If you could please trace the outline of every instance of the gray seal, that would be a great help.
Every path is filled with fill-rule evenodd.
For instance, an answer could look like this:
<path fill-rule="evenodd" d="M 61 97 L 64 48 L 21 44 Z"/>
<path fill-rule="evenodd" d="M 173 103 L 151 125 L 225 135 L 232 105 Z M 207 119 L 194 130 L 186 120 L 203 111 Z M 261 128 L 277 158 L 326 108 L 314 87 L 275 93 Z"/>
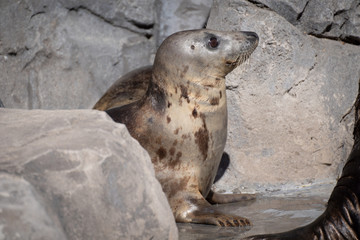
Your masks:
<path fill-rule="evenodd" d="M 158 49 L 153 66 L 134 71 L 128 74 L 112 86 L 93 108 L 106 111 L 115 121 L 126 125 L 131 135 L 148 151 L 155 169 L 156 176 L 163 188 L 177 222 L 198 223 L 211 224 L 221 226 L 241 226 L 250 225 L 250 221 L 245 218 L 217 211 L 206 199 L 206 196 L 213 203 L 221 203 L 237 201 L 253 197 L 248 195 L 222 195 L 214 193 L 211 189 L 225 145 L 227 133 L 227 112 L 225 76 L 235 68 L 246 60 L 255 49 L 258 43 L 258 36 L 252 32 L 227 32 L 204 29 L 179 32 L 172 35 L 165 40 Z M 146 91 L 141 86 L 147 85 Z"/>

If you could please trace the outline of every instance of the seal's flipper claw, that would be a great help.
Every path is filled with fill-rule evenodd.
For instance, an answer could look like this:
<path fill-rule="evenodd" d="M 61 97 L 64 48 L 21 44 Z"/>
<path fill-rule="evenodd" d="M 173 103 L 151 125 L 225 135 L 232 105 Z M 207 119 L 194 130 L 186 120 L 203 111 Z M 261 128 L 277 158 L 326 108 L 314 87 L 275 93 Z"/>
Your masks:
<path fill-rule="evenodd" d="M 251 222 L 246 218 L 235 215 L 224 213 L 218 210 L 214 207 L 209 204 L 204 198 L 198 198 L 194 199 L 189 199 L 186 202 L 187 206 L 183 206 L 177 215 L 175 212 L 176 220 L 177 222 L 196 223 L 203 224 L 207 224 L 214 225 L 222 227 L 234 227 L 251 226 Z M 189 210 L 185 211 L 184 210 L 185 207 Z M 186 212 L 186 214 L 183 213 Z"/>
<path fill-rule="evenodd" d="M 191 218 L 191 222 L 196 223 L 208 224 L 215 225 L 222 227 L 238 227 L 251 226 L 251 222 L 246 218 L 230 214 L 223 213 L 219 211 L 214 209 L 211 206 L 206 208 L 201 208 L 196 211 L 193 212 L 190 216 Z"/>

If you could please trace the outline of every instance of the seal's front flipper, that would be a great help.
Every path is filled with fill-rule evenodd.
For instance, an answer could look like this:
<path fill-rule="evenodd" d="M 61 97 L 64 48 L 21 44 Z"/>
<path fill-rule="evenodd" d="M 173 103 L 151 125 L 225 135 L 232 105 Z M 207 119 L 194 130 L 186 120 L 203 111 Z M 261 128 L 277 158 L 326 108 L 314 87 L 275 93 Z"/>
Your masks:
<path fill-rule="evenodd" d="M 208 224 L 215 225 L 223 227 L 232 227 L 247 226 L 251 226 L 251 222 L 246 218 L 230 214 L 222 213 L 224 212 L 219 211 L 212 206 L 204 199 L 192 199 L 187 201 L 188 207 L 187 205 L 188 210 L 185 215 L 183 211 L 179 214 L 175 214 L 177 222 L 196 223 L 203 224 Z"/>
<path fill-rule="evenodd" d="M 208 195 L 206 199 L 206 200 L 212 204 L 221 204 L 238 202 L 245 201 L 254 200 L 256 199 L 256 195 L 254 194 L 222 194 L 216 193 L 211 190 Z"/>

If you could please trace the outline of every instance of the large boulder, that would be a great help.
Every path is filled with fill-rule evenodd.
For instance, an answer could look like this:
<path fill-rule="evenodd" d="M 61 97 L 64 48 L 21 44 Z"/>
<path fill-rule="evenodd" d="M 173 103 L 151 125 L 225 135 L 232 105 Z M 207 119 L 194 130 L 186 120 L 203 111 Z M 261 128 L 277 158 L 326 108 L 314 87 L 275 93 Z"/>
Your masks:
<path fill-rule="evenodd" d="M 249 188 L 259 191 L 301 187 L 308 184 L 334 181 L 351 149 L 352 143 L 353 116 L 351 110 L 358 91 L 357 83 L 360 77 L 360 47 L 326 39 L 320 39 L 307 35 L 273 11 L 251 1 L 239 0 L 215 0 L 208 23 L 208 28 L 233 31 L 244 30 L 257 32 L 260 38 L 259 46 L 251 56 L 249 62 L 239 67 L 227 77 L 227 88 L 229 123 L 227 145 L 225 151 L 230 155 L 230 167 L 223 177 L 215 184 L 218 190 L 234 191 Z"/>
<path fill-rule="evenodd" d="M 0 224 L 1 228 L 0 235 L 0 239 L 4 240 L 7 239 L 34 239 L 38 240 L 43 239 L 65 240 L 67 237 L 54 213 L 50 213 L 41 197 L 32 185 L 21 177 L 14 174 L 9 174 L 2 172 L 0 175 L 0 210 Z"/>
<path fill-rule="evenodd" d="M 88 110 L 64 110 L 60 111 L 38 110 L 12 110 L 1 108 L 0 113 L 0 208 L 0 231 L 4 239 L 177 239 L 177 230 L 174 218 L 165 196 L 155 176 L 151 161 L 146 151 L 129 134 L 124 125 L 115 123 L 103 112 Z"/>

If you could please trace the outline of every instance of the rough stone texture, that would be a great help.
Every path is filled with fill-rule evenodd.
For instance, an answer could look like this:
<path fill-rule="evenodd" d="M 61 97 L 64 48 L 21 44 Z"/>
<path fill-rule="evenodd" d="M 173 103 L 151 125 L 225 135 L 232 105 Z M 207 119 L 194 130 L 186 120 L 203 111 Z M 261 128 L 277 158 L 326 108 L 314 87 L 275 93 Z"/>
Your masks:
<path fill-rule="evenodd" d="M 105 113 L 91 110 L 65 110 L 59 111 L 37 110 L 18 110 L 0 109 L 0 237 L 4 239 L 177 239 L 177 230 L 174 219 L 166 198 L 155 176 L 149 156 L 146 152 L 128 133 L 124 125 L 113 123 Z"/>
<path fill-rule="evenodd" d="M 260 189 L 274 183 L 288 183 L 305 184 L 335 177 L 338 169 L 345 158 L 351 144 L 352 114 L 342 119 L 350 108 L 355 97 L 359 75 L 359 48 L 333 41 L 308 37 L 304 33 L 332 39 L 339 38 L 349 43 L 359 44 L 359 2 L 355 0 L 328 1 L 314 0 L 272 0 L 230 1 L 215 1 L 208 27 L 225 30 L 253 30 L 260 34 L 260 44 L 247 65 L 242 66 L 228 78 L 229 118 L 229 137 L 226 150 L 231 156 L 231 167 L 216 187 L 221 190 L 232 190 L 243 187 Z M 137 67 L 151 64 L 156 47 L 162 39 L 173 32 L 191 28 L 201 28 L 206 21 L 211 0 L 149 0 L 122 1 L 118 0 L 95 1 L 91 0 L 32 0 L 20 1 L 2 0 L 0 6 L 0 98 L 7 108 L 42 108 L 46 109 L 71 108 L 90 108 L 114 81 L 127 72 Z M 260 188 L 255 183 L 260 180 Z"/>
<path fill-rule="evenodd" d="M 0 82 L 0 94 L 5 106 L 13 108 L 38 108 L 49 109 L 90 108 L 112 83 L 118 79 L 121 75 L 135 68 L 151 64 L 156 41 L 146 38 L 153 34 L 151 27 L 154 23 L 154 1 L 121 1 L 117 0 L 97 1 L 75 1 L 69 0 L 55 1 L 20 1 L 5 0 L 0 2 L 0 69 L 1 73 Z"/>
<path fill-rule="evenodd" d="M 352 144 L 353 116 L 348 114 L 357 95 L 357 85 L 360 78 L 360 47 L 306 35 L 274 12 L 265 8 L 260 8 L 256 5 L 247 1 L 237 0 L 215 0 L 207 27 L 214 29 L 231 30 L 245 30 L 258 32 L 260 43 L 247 64 L 241 66 L 227 77 L 229 120 L 229 127 L 226 151 L 230 156 L 230 167 L 215 187 L 219 190 L 235 191 L 250 187 L 256 191 L 281 189 L 334 180 L 346 159 Z"/>
<path fill-rule="evenodd" d="M 102 1 L 86 0 L 29 0 L 23 1 L 1 0 L 0 5 L 0 85 L 0 97 L 3 101 L 4 105 L 10 108 L 41 109 L 58 109 L 91 108 L 113 82 L 126 73 L 136 68 L 152 64 L 153 59 L 156 49 L 156 44 L 160 44 L 163 39 L 174 32 L 187 29 L 202 28 L 206 21 L 210 11 L 212 0 L 185 0 L 181 1 L 173 0 L 169 1 L 161 0 L 106 0 Z"/>
<path fill-rule="evenodd" d="M 346 42 L 350 42 L 355 44 L 360 45 L 360 0 L 293 0 L 255 0 L 252 2 L 260 3 L 272 9 L 285 18 L 291 23 L 307 33 L 315 36 L 334 39 L 340 39 Z"/>
<path fill-rule="evenodd" d="M 37 192 L 32 185 L 21 177 L 2 172 L 0 175 L 0 226 L 0 239 L 6 240 L 7 239 L 40 239 L 47 240 L 45 239 L 63 240 L 67 239 L 65 234 L 57 218 L 53 218 L 53 213 L 49 213 L 44 204 L 41 197 Z"/>
<path fill-rule="evenodd" d="M 155 0 L 106 0 L 102 1 L 76 0 L 60 0 L 62 6 L 68 9 L 85 9 L 91 12 L 111 24 L 111 25 L 128 29 L 131 31 L 144 34 L 149 37 L 153 35 L 153 27 L 156 21 L 156 15 Z"/>
<path fill-rule="evenodd" d="M 209 15 L 213 0 L 166 0 L 161 1 L 161 9 L 159 12 L 158 20 L 159 28 L 158 34 L 157 45 L 159 46 L 164 39 L 168 36 L 176 32 L 184 30 L 195 29 L 199 29 L 203 28 L 206 24 Z"/>

